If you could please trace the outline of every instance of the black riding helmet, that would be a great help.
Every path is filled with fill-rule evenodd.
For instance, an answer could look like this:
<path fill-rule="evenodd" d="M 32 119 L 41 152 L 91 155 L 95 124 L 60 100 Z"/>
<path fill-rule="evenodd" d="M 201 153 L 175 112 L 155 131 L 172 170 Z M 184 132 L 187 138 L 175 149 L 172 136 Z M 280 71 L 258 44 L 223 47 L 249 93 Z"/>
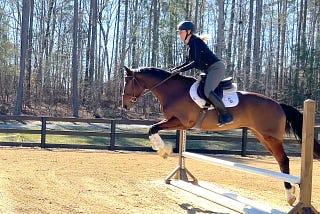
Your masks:
<path fill-rule="evenodd" d="M 195 32 L 196 28 L 195 30 L 195 24 L 194 26 L 193 22 L 189 21 L 184 21 L 180 22 L 177 26 L 177 31 L 186 30 L 192 30 L 190 31 Z"/>

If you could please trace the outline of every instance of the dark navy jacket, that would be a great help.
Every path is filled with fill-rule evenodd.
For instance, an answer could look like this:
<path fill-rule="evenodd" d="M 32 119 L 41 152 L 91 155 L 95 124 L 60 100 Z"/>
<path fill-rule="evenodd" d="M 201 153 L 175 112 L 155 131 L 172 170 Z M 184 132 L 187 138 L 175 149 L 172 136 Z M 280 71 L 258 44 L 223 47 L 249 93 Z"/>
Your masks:
<path fill-rule="evenodd" d="M 194 68 L 205 71 L 206 69 L 216 62 L 221 60 L 208 48 L 208 47 L 204 41 L 198 37 L 194 35 L 191 35 L 188 45 L 189 46 L 188 51 L 188 57 L 185 63 L 175 68 L 176 69 L 180 69 L 181 72 L 183 72 Z"/>

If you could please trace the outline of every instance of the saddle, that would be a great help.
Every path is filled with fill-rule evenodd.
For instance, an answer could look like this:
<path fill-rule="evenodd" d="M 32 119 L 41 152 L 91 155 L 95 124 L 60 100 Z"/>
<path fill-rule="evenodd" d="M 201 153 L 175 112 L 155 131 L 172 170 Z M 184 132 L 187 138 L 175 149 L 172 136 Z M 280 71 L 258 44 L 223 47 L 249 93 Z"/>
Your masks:
<path fill-rule="evenodd" d="M 226 90 L 232 89 L 235 86 L 232 84 L 233 79 L 232 77 L 228 77 L 220 81 L 219 85 L 217 87 L 214 91 L 220 98 L 223 98 L 223 91 Z M 197 89 L 197 92 L 200 98 L 204 99 L 210 103 L 210 102 L 207 98 L 204 93 L 204 89 L 206 77 L 206 75 L 205 73 L 201 73 L 200 76 L 201 79 L 199 85 Z"/>
<path fill-rule="evenodd" d="M 239 102 L 239 100 L 238 96 L 236 92 L 237 90 L 237 84 L 232 82 L 232 77 L 228 77 L 220 82 L 218 86 L 215 90 L 216 94 L 221 97 L 223 102 L 226 107 L 232 107 L 236 106 Z M 206 109 L 210 109 L 214 108 L 211 104 L 211 103 L 207 98 L 204 93 L 204 89 L 206 74 L 201 74 L 199 79 L 192 85 L 189 91 L 189 94 L 193 101 L 201 108 Z"/>

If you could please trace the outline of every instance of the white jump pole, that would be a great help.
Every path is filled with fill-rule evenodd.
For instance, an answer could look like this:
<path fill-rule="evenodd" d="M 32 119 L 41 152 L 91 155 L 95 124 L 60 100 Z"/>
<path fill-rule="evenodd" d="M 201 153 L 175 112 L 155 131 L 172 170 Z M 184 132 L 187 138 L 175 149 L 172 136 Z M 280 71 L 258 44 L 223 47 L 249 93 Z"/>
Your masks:
<path fill-rule="evenodd" d="M 183 152 L 182 155 L 187 158 L 197 159 L 198 160 L 216 165 L 228 168 L 230 169 L 234 169 L 238 171 L 244 172 L 244 171 L 249 173 L 269 177 L 283 181 L 285 181 L 296 184 L 300 184 L 300 177 L 287 174 L 264 169 L 258 168 L 251 166 L 233 162 L 220 159 L 206 156 L 188 152 Z"/>

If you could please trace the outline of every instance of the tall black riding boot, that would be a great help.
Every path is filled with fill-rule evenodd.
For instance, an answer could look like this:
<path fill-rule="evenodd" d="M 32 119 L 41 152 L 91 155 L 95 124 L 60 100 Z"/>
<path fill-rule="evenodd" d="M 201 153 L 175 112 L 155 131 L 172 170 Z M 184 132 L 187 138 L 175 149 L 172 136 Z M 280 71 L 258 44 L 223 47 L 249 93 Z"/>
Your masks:
<path fill-rule="evenodd" d="M 233 118 L 229 113 L 226 108 L 221 98 L 213 91 L 211 91 L 208 98 L 214 106 L 219 114 L 219 117 L 218 126 L 221 127 L 225 125 L 233 123 Z"/>

